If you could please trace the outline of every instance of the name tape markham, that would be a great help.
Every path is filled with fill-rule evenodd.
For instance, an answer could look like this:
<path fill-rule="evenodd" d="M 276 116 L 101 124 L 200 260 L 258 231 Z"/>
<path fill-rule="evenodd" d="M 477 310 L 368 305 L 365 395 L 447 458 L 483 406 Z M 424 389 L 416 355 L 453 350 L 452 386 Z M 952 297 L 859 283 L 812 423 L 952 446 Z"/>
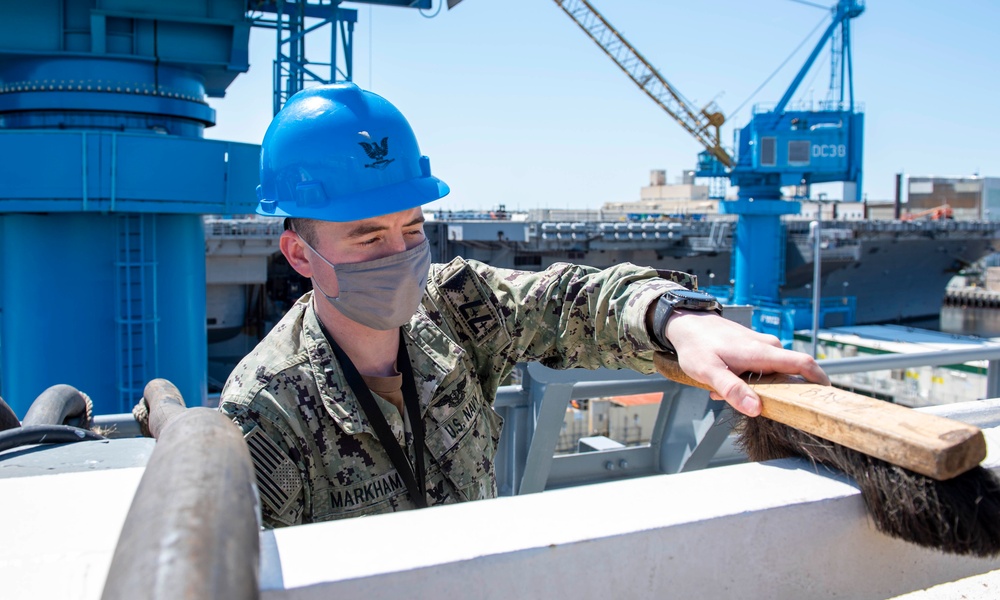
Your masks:
<path fill-rule="evenodd" d="M 330 494 L 332 508 L 343 508 L 372 503 L 405 487 L 398 472 L 393 471 L 366 484 L 344 490 L 333 490 Z"/>

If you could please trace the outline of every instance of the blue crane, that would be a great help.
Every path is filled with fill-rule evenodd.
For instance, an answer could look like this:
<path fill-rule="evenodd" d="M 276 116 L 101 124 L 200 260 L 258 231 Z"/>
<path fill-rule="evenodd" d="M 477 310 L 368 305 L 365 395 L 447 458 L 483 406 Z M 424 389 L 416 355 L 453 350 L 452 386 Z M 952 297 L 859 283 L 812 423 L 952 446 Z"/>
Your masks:
<path fill-rule="evenodd" d="M 749 124 L 738 131 L 736 138 L 736 163 L 729 172 L 730 183 L 738 187 L 738 200 L 720 203 L 720 212 L 739 215 L 735 241 L 735 279 L 734 300 L 738 303 L 774 303 L 779 301 L 778 291 L 784 271 L 780 215 L 800 213 L 799 202 L 782 200 L 782 187 L 831 182 L 851 182 L 855 196 L 844 200 L 861 201 L 863 114 L 858 111 L 854 101 L 850 47 L 850 20 L 860 15 L 865 8 L 859 0 L 840 0 L 832 9 L 832 20 L 810 55 L 777 105 L 769 110 L 756 108 Z M 824 46 L 837 34 L 839 49 L 834 52 L 846 74 L 846 85 L 839 85 L 839 98 L 797 110 L 788 109 L 792 98 Z M 710 175 L 720 169 L 702 153 L 699 172 Z M 843 98 L 845 86 L 849 97 Z"/>
<path fill-rule="evenodd" d="M 706 148 L 698 155 L 697 177 L 725 177 L 738 188 L 737 199 L 720 202 L 721 213 L 738 215 L 733 254 L 734 285 L 730 301 L 740 304 L 752 304 L 768 310 L 755 312 L 755 328 L 776 333 L 787 339 L 792 330 L 804 325 L 793 309 L 784 310 L 779 288 L 783 282 L 785 237 L 780 216 L 800 213 L 801 203 L 783 198 L 782 188 L 806 189 L 814 183 L 849 182 L 854 191 L 849 201 L 861 201 L 863 117 L 854 100 L 850 22 L 864 12 L 863 0 L 840 0 L 830 9 L 831 21 L 779 102 L 771 109 L 755 107 L 750 123 L 736 132 L 735 159 L 720 144 L 719 130 L 725 119 L 714 105 L 698 108 L 685 99 L 587 0 L 554 0 L 559 7 L 648 95 Z M 792 108 L 792 98 L 824 47 L 832 40 L 831 98 L 814 106 Z M 758 316 L 769 314 L 771 318 L 759 322 Z"/>
<path fill-rule="evenodd" d="M 311 84 L 324 84 L 353 80 L 354 27 L 357 22 L 357 10 L 341 7 L 341 0 L 247 0 L 248 17 L 253 27 L 275 30 L 276 44 L 272 75 L 273 85 L 272 113 L 276 115 L 287 99 Z M 308 59 L 307 36 L 327 26 L 331 27 L 329 62 Z M 433 0 L 350 0 L 355 3 L 423 9 L 431 8 Z M 448 0 L 449 9 L 461 0 Z"/>

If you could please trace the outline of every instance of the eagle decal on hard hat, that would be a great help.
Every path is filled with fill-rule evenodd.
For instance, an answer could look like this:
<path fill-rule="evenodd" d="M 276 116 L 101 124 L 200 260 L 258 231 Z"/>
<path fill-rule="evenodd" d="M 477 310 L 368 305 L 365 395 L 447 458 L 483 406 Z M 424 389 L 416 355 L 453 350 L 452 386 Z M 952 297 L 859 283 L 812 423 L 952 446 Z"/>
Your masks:
<path fill-rule="evenodd" d="M 388 137 L 383 137 L 380 143 L 358 142 L 364 149 L 368 157 L 376 162 L 364 165 L 367 168 L 372 168 L 381 170 L 385 168 L 396 159 L 390 159 L 386 160 L 385 158 L 388 153 Z"/>

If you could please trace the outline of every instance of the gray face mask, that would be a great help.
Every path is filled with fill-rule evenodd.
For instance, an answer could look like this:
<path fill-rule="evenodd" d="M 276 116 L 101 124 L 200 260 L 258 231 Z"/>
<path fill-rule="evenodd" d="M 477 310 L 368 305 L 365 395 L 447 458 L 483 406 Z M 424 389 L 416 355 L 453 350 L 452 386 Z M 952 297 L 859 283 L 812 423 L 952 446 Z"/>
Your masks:
<path fill-rule="evenodd" d="M 333 297 L 327 295 L 319 286 L 314 277 L 313 284 L 339 312 L 348 318 L 369 328 L 379 330 L 395 329 L 407 323 L 416 312 L 423 296 L 431 263 L 428 243 L 426 239 L 413 248 L 397 254 L 374 260 L 356 263 L 335 265 L 330 262 L 303 239 L 303 243 L 336 272 L 340 295 Z"/>

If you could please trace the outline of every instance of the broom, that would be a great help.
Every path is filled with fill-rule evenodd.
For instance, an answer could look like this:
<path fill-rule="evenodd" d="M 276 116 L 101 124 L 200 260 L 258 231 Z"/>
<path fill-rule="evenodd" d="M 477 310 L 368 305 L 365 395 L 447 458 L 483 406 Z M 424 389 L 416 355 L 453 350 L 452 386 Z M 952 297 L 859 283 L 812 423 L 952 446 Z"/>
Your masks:
<path fill-rule="evenodd" d="M 739 413 L 736 425 L 738 444 L 753 462 L 799 456 L 843 472 L 855 481 L 878 531 L 922 546 L 956 554 L 987 558 L 1000 555 L 1000 479 L 979 464 L 987 456 L 984 434 L 976 427 L 827 386 L 809 383 L 799 377 L 776 374 L 746 379 L 761 399 L 762 417 L 750 418 Z M 675 382 L 712 390 L 686 375 L 673 357 L 657 352 L 653 361 L 659 373 Z"/>

